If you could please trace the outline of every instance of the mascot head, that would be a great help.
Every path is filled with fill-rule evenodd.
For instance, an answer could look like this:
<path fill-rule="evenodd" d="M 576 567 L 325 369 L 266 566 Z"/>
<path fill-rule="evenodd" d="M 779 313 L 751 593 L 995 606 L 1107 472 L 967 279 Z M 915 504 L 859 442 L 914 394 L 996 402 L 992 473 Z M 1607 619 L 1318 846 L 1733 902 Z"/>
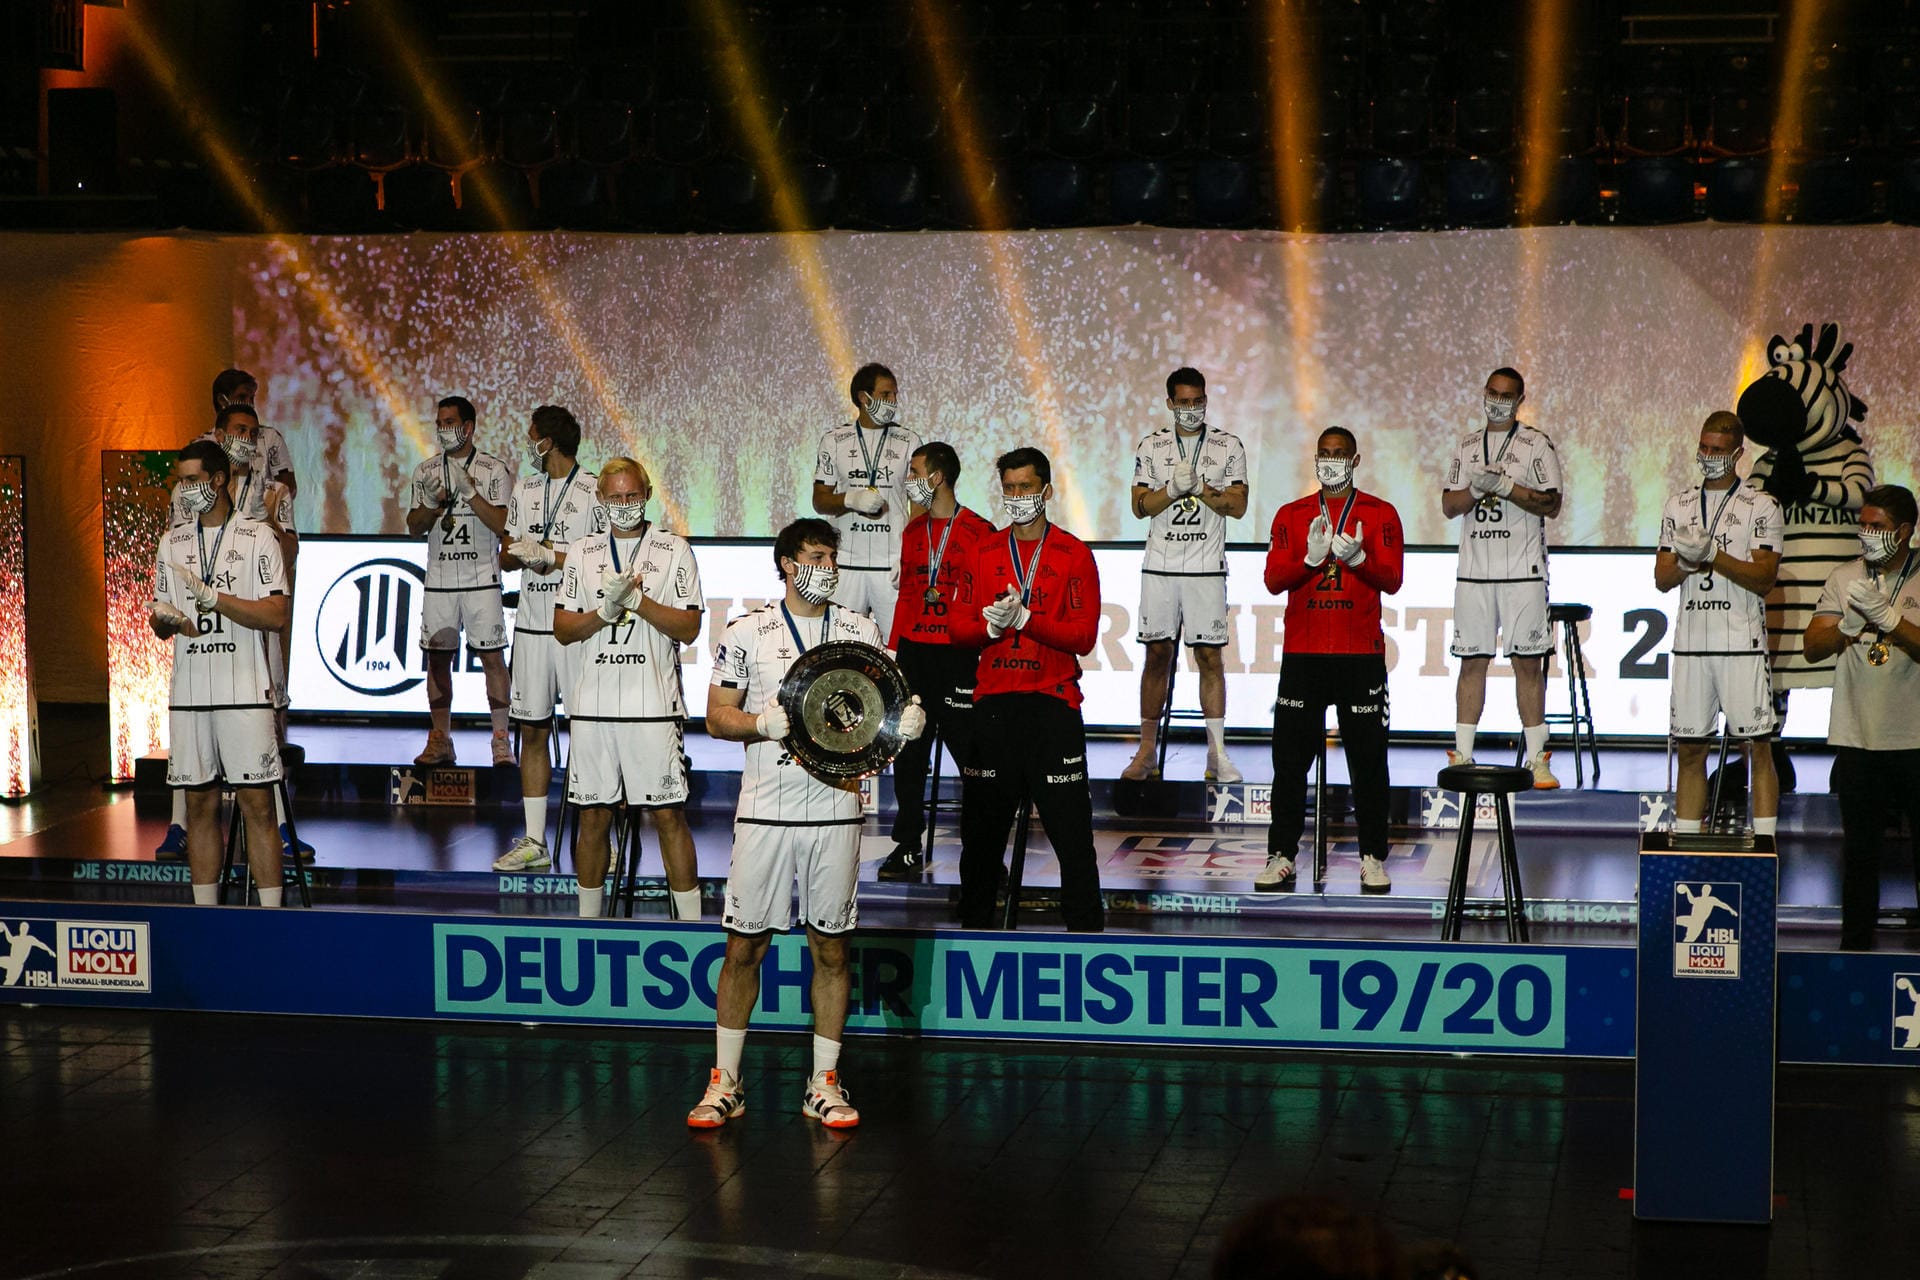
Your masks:
<path fill-rule="evenodd" d="M 1792 449 L 1804 454 L 1830 443 L 1849 430 L 1849 422 L 1864 420 L 1868 406 L 1850 393 L 1840 375 L 1852 353 L 1852 344 L 1840 345 L 1838 325 L 1823 324 L 1816 342 L 1813 326 L 1804 325 L 1792 343 L 1775 334 L 1768 342 L 1769 370 L 1741 392 L 1737 411 L 1749 437 L 1768 450 Z"/>

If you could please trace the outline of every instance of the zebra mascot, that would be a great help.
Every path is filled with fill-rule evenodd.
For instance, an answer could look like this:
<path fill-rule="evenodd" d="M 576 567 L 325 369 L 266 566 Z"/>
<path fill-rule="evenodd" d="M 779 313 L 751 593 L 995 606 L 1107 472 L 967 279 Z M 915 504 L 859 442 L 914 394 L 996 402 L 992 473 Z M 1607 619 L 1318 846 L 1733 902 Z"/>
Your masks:
<path fill-rule="evenodd" d="M 1853 351 L 1852 344 L 1841 345 L 1838 325 L 1821 324 L 1817 338 L 1812 324 L 1803 326 L 1793 341 L 1774 335 L 1767 347 L 1770 369 L 1742 391 L 1737 410 L 1748 437 L 1766 451 L 1754 464 L 1748 482 L 1777 499 L 1783 514 L 1785 539 L 1776 588 L 1768 598 L 1767 614 L 1776 705 L 1783 733 L 1787 691 L 1796 688 L 1832 687 L 1836 659 L 1810 663 L 1803 655 L 1802 638 L 1829 572 L 1840 563 L 1858 557 L 1857 514 L 1875 480 L 1871 457 L 1854 425 L 1865 418 L 1868 406 L 1849 391 L 1841 376 Z M 1776 737 L 1774 747 L 1783 792 L 1793 788 L 1793 769 Z"/>

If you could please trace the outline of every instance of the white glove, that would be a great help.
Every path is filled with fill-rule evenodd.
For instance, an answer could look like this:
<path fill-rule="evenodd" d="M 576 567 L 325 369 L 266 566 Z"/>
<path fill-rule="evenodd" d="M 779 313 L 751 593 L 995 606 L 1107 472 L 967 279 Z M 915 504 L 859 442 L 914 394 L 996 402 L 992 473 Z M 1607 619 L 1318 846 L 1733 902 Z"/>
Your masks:
<path fill-rule="evenodd" d="M 449 480 L 452 496 L 463 501 L 470 501 L 476 494 L 477 490 L 467 468 L 455 466 L 449 469 Z"/>
<path fill-rule="evenodd" d="M 602 572 L 600 585 L 604 595 L 597 611 L 599 616 L 609 623 L 617 621 L 635 602 L 640 593 L 633 578 L 627 573 L 616 573 L 609 568 Z"/>
<path fill-rule="evenodd" d="M 1195 466 L 1190 462 L 1183 461 L 1176 464 L 1168 492 L 1177 497 L 1199 493 L 1199 480 Z M 1179 492 L 1174 492 L 1175 486 Z"/>
<path fill-rule="evenodd" d="M 437 472 L 429 472 L 421 487 L 421 493 L 424 507 L 437 508 L 446 505 L 448 495 L 442 478 Z"/>
<path fill-rule="evenodd" d="M 1019 600 L 1017 591 L 1010 583 L 1005 592 L 982 610 L 983 618 L 986 622 L 990 638 L 997 639 L 1007 630 L 1014 627 L 1016 618 L 1024 609 Z"/>
<path fill-rule="evenodd" d="M 557 562 L 557 557 L 554 551 L 528 535 L 513 540 L 508 551 L 525 567 L 540 573 L 551 572 Z"/>
<path fill-rule="evenodd" d="M 179 610 L 167 602 L 156 599 L 149 604 L 149 614 L 157 623 L 175 630 L 190 631 L 195 629 L 194 622 Z"/>
<path fill-rule="evenodd" d="M 197 609 L 203 613 L 212 611 L 216 606 L 219 593 L 211 584 L 203 581 L 198 571 L 175 561 L 171 567 L 193 599 Z"/>
<path fill-rule="evenodd" d="M 1849 637 L 1857 638 L 1864 632 L 1866 625 L 1866 620 L 1861 614 L 1849 608 L 1843 614 L 1838 627 L 1841 633 Z"/>
<path fill-rule="evenodd" d="M 1366 554 L 1363 544 L 1364 529 L 1362 522 L 1356 521 L 1351 535 L 1336 533 L 1332 536 L 1330 547 L 1332 554 L 1338 559 L 1351 567 L 1356 567 L 1365 561 Z"/>
<path fill-rule="evenodd" d="M 1318 567 L 1324 563 L 1332 549 L 1332 533 L 1330 523 L 1324 514 L 1315 517 L 1308 526 L 1307 549 L 1304 562 L 1308 567 Z"/>
<path fill-rule="evenodd" d="M 850 510 L 871 517 L 881 515 L 887 508 L 887 503 L 875 489 L 862 487 L 850 490 L 844 496 L 844 504 Z"/>
<path fill-rule="evenodd" d="M 1858 579 L 1850 584 L 1847 591 L 1847 600 L 1851 609 L 1858 612 L 1867 622 L 1883 633 L 1891 632 L 1899 623 L 1901 614 L 1886 591 L 1879 585 L 1866 579 Z"/>
<path fill-rule="evenodd" d="M 1713 539 L 1703 530 L 1696 531 L 1691 529 L 1683 530 L 1676 529 L 1672 539 L 1674 553 L 1685 565 L 1698 566 L 1711 562 Z"/>
<path fill-rule="evenodd" d="M 891 587 L 897 592 L 900 588 L 902 576 L 902 567 L 900 558 L 896 555 L 889 561 L 888 570 Z"/>
<path fill-rule="evenodd" d="M 791 729 L 789 716 L 777 701 L 772 703 L 755 718 L 754 725 L 755 731 L 760 737 L 772 741 L 783 741 L 789 734 Z"/>
<path fill-rule="evenodd" d="M 911 696 L 909 703 L 902 711 L 899 722 L 899 733 L 908 740 L 917 739 L 924 733 L 927 725 L 927 717 L 919 696 Z"/>

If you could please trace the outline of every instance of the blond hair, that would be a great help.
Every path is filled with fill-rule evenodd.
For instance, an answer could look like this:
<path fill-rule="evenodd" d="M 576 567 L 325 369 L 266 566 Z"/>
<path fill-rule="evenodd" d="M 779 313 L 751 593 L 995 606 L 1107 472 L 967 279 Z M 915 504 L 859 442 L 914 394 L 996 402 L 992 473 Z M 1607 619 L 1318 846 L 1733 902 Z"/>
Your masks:
<path fill-rule="evenodd" d="M 606 461 L 602 466 L 599 474 L 598 487 L 603 494 L 608 480 L 623 474 L 631 474 L 635 476 L 643 492 L 650 495 L 652 488 L 651 479 L 644 466 L 634 458 L 619 456 Z"/>

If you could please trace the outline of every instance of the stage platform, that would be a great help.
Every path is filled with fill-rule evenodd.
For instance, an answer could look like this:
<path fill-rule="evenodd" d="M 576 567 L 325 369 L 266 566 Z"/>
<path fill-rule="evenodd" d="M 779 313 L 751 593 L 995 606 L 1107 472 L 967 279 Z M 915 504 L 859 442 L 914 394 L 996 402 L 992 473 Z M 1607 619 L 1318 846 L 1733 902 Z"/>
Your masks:
<path fill-rule="evenodd" d="M 1247 777 L 1243 785 L 1218 789 L 1202 782 L 1204 744 L 1182 740 L 1169 747 L 1166 783 L 1142 787 L 1114 781 L 1133 751 L 1130 741 L 1089 742 L 1098 856 L 1113 927 L 1279 936 L 1429 938 L 1435 936 L 1457 836 L 1458 801 L 1429 787 L 1445 748 L 1422 743 L 1394 747 L 1392 893 L 1360 895 L 1357 850 L 1346 818 L 1345 763 L 1336 746 L 1328 761 L 1330 835 L 1327 879 L 1317 892 L 1310 886 L 1311 826 L 1301 854 L 1301 888 L 1291 893 L 1256 893 L 1252 880 L 1266 859 L 1265 803 L 1272 763 L 1261 743 L 1234 743 L 1230 752 Z M 315 906 L 546 915 L 573 911 L 571 864 L 514 877 L 494 873 L 490 863 L 522 829 L 517 771 L 483 764 L 431 772 L 410 765 L 424 734 L 413 726 L 304 724 L 292 732 L 305 757 L 291 772 L 301 833 L 315 848 Z M 1563 789 L 1517 797 L 1515 820 L 1529 911 L 1539 936 L 1570 941 L 1625 941 L 1633 927 L 1638 833 L 1663 818 L 1667 763 L 1662 749 L 1609 745 L 1601 751 L 1602 787 L 1575 788 L 1571 754 L 1556 754 Z M 0 844 L 0 893 L 10 897 L 175 902 L 186 898 L 185 865 L 153 859 L 168 820 L 163 757 L 142 760 L 134 789 Z M 1782 945 L 1823 948 L 1837 937 L 1840 826 L 1836 801 L 1825 790 L 1830 757 L 1821 748 L 1796 750 L 1800 789 L 1782 800 Z M 949 769 L 929 873 L 912 885 L 878 881 L 872 874 L 891 848 L 892 779 L 879 778 L 863 840 L 862 919 L 896 927 L 931 927 L 948 921 L 958 874 L 958 782 Z M 692 768 L 691 821 L 705 890 L 716 897 L 726 873 L 742 749 L 693 730 L 686 737 Z M 1883 948 L 1916 947 L 1914 872 L 1903 842 L 1896 842 L 1883 876 Z M 1500 896 L 1490 821 L 1477 825 L 1469 891 L 1476 902 L 1468 936 L 1503 937 L 1504 925 L 1488 909 Z M 1030 923 L 1051 926 L 1059 872 L 1038 823 L 1025 877 Z M 649 833 L 637 913 L 664 916 L 659 862 Z M 463 762 L 489 758 L 485 730 L 461 728 L 455 738 Z M 1502 739 L 1490 738 L 1482 755 L 1504 759 Z M 556 776 L 550 826 L 558 819 L 560 784 Z"/>

